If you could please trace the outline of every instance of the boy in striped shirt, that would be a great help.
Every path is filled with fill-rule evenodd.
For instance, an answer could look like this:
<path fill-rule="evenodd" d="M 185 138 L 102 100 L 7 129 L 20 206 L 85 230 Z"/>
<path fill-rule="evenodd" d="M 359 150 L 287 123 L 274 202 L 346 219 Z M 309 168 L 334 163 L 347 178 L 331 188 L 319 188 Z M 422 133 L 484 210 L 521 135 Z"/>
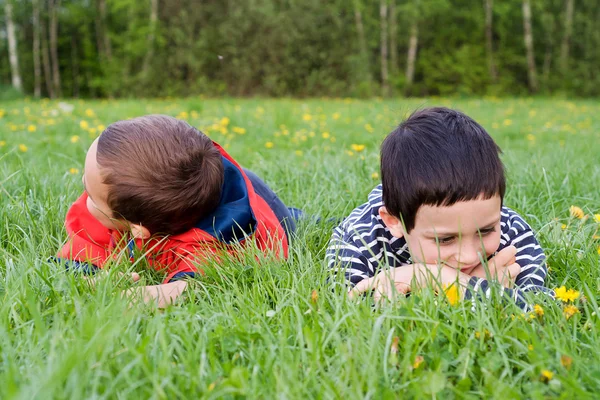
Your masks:
<path fill-rule="evenodd" d="M 381 147 L 381 169 L 382 183 L 371 192 L 366 203 L 356 208 L 334 231 L 326 255 L 328 266 L 335 272 L 343 272 L 349 284 L 349 295 L 353 297 L 372 290 L 376 302 L 425 287 L 443 290 L 455 285 L 467 300 L 478 293 L 491 297 L 493 281 L 501 286 L 501 293 L 511 298 L 523 309 L 530 308 L 523 294 L 527 292 L 542 292 L 552 295 L 552 291 L 543 286 L 547 272 L 544 253 L 528 224 L 517 213 L 502 205 L 505 192 L 504 168 L 499 157 L 500 149 L 486 131 L 472 119 L 460 112 L 445 108 L 430 108 L 417 111 L 388 135 Z"/>

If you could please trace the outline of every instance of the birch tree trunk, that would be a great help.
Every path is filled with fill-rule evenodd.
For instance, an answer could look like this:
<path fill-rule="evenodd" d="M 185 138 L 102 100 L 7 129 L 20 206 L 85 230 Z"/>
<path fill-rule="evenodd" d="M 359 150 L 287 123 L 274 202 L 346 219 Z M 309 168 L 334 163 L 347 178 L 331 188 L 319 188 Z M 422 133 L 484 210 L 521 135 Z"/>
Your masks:
<path fill-rule="evenodd" d="M 105 0 L 96 0 L 96 17 L 95 21 L 96 27 L 96 36 L 98 51 L 102 62 L 110 61 L 112 57 L 112 50 L 106 27 L 106 4 Z"/>
<path fill-rule="evenodd" d="M 12 81 L 12 85 L 16 90 L 22 91 L 22 83 L 19 68 L 17 45 L 14 24 L 12 14 L 12 5 L 10 0 L 5 0 L 5 14 L 7 29 L 7 36 L 9 48 L 9 59 L 11 71 Z"/>
<path fill-rule="evenodd" d="M 524 39 L 526 50 L 526 54 L 528 66 L 528 79 L 530 92 L 534 93 L 538 91 L 537 75 L 534 55 L 533 38 L 531 24 L 531 9 L 529 0 L 523 0 L 522 9 L 523 9 L 524 27 Z"/>
<path fill-rule="evenodd" d="M 370 63 L 369 59 L 364 28 L 361 8 L 362 6 L 360 0 L 354 0 L 354 12 L 356 29 L 358 37 L 359 46 L 360 54 L 360 65 L 361 77 L 367 84 L 368 91 L 367 95 L 371 96 L 371 78 Z"/>
<path fill-rule="evenodd" d="M 409 93 L 412 86 L 414 80 L 414 76 L 416 57 L 417 50 L 418 44 L 418 26 L 416 17 L 411 26 L 410 31 L 409 45 L 407 57 L 406 78 L 405 94 Z"/>
<path fill-rule="evenodd" d="M 494 57 L 493 46 L 493 0 L 485 0 L 485 20 L 486 42 L 489 73 L 491 79 L 493 83 L 496 83 L 498 78 Z"/>
<path fill-rule="evenodd" d="M 48 46 L 48 30 L 45 22 L 43 16 L 40 20 L 40 24 L 42 52 L 42 58 L 44 78 L 47 92 L 49 97 L 54 100 L 55 94 L 53 85 L 52 80 L 52 69 L 50 61 L 49 51 Z"/>
<path fill-rule="evenodd" d="M 34 73 L 34 97 L 38 98 L 41 97 L 41 73 L 40 50 L 40 17 L 39 0 L 32 0 L 33 14 L 33 51 Z"/>
<path fill-rule="evenodd" d="M 393 78 L 396 75 L 398 70 L 398 62 L 397 39 L 397 19 L 396 4 L 396 0 L 390 0 L 389 17 L 389 23 L 390 45 L 390 73 Z"/>
<path fill-rule="evenodd" d="M 150 0 L 151 5 L 149 26 L 150 28 L 147 40 L 148 42 L 148 49 L 145 56 L 142 71 L 144 75 L 147 75 L 149 65 L 153 57 L 154 51 L 154 44 L 156 32 L 158 17 L 158 0 Z"/>
<path fill-rule="evenodd" d="M 50 28 L 49 34 L 50 38 L 50 53 L 52 65 L 52 76 L 54 91 L 56 97 L 61 97 L 61 84 L 57 43 L 58 19 L 57 13 L 60 6 L 60 0 L 49 0 Z"/>
<path fill-rule="evenodd" d="M 567 71 L 568 65 L 569 54 L 570 48 L 570 43 L 572 32 L 573 16 L 574 0 L 566 0 L 565 20 L 564 22 L 565 30 L 562 42 L 561 49 L 561 54 L 560 61 L 561 69 L 563 73 Z"/>
<path fill-rule="evenodd" d="M 381 70 L 382 94 L 383 98 L 384 97 L 388 96 L 389 92 L 388 69 L 388 38 L 387 15 L 387 0 L 380 0 L 380 48 Z"/>

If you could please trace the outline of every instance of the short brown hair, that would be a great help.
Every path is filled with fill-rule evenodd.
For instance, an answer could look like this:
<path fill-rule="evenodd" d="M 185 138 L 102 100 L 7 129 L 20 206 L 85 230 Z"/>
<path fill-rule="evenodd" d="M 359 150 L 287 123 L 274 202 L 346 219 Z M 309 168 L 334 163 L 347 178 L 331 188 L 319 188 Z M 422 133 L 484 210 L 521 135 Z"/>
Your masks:
<path fill-rule="evenodd" d="M 190 229 L 202 218 L 214 210 L 219 203 L 224 179 L 224 170 L 222 156 L 209 138 L 197 129 L 185 122 L 165 115 L 149 115 L 128 120 L 118 121 L 108 126 L 100 136 L 97 149 L 97 163 L 102 168 L 103 182 L 109 186 L 107 203 L 116 218 L 123 218 L 132 223 L 144 225 L 152 234 L 178 234 Z"/>

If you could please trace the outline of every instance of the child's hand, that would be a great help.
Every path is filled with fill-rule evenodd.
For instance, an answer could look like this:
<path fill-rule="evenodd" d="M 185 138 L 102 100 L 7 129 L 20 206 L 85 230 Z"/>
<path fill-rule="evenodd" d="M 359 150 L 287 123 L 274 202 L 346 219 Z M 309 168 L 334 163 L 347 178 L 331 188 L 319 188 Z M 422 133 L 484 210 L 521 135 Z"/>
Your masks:
<path fill-rule="evenodd" d="M 171 304 L 173 304 L 178 297 L 183 293 L 187 286 L 187 282 L 182 280 L 178 281 L 172 282 L 166 284 L 154 285 L 133 288 L 129 289 L 122 294 L 128 298 L 134 300 L 141 297 L 144 303 L 154 303 L 160 308 L 164 308 Z"/>
<path fill-rule="evenodd" d="M 373 277 L 364 279 L 348 292 L 349 298 L 354 298 L 370 290 L 374 292 L 373 296 L 375 301 L 379 302 L 382 298 L 391 299 L 398 293 L 405 294 L 411 291 L 410 284 L 414 273 L 414 269 L 412 265 L 408 265 L 402 267 L 385 269 Z"/>
<path fill-rule="evenodd" d="M 499 252 L 487 262 L 488 272 L 483 264 L 475 268 L 470 275 L 476 277 L 495 280 L 500 283 L 505 287 L 510 288 L 514 286 L 516 278 L 521 270 L 520 265 L 516 263 L 516 254 L 517 250 L 515 246 L 508 246 Z"/>
<path fill-rule="evenodd" d="M 431 287 L 438 291 L 442 290 L 445 286 L 453 284 L 457 281 L 463 292 L 468 283 L 469 276 L 453 268 L 447 266 L 437 265 L 412 264 L 400 267 L 383 270 L 374 277 L 365 279 L 361 281 L 353 288 L 349 292 L 350 298 L 354 298 L 361 294 L 370 290 L 374 291 L 373 297 L 376 302 L 380 302 L 383 299 L 392 300 L 397 293 L 405 294 L 409 292 L 420 288 Z"/>

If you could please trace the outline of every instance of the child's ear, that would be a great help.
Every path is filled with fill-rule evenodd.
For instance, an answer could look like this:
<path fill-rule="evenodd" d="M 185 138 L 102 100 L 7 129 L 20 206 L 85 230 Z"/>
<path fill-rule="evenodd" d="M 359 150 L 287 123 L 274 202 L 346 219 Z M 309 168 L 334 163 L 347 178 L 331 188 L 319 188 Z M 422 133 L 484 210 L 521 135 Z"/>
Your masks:
<path fill-rule="evenodd" d="M 133 237 L 137 239 L 146 239 L 150 238 L 151 234 L 147 228 L 141 225 L 137 224 L 130 224 L 130 230 Z"/>
<path fill-rule="evenodd" d="M 401 220 L 391 215 L 384 206 L 379 208 L 379 215 L 383 221 L 385 225 L 390 231 L 392 235 L 399 238 L 404 236 L 404 228 Z"/>

